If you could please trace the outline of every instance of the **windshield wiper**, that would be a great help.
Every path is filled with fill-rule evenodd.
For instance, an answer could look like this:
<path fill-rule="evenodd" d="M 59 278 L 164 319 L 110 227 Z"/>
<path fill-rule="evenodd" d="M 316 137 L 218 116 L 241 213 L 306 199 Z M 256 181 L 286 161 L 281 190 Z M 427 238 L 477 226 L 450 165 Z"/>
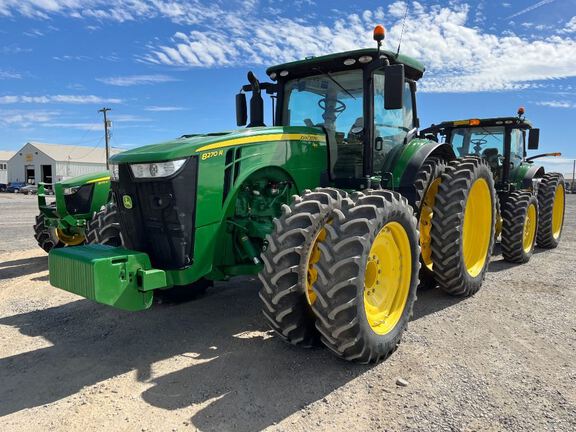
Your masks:
<path fill-rule="evenodd" d="M 335 79 L 332 76 L 329 72 L 322 71 L 322 70 L 318 68 L 312 69 L 316 71 L 317 71 L 326 76 L 333 82 L 342 90 L 348 94 L 348 95 L 354 99 L 357 99 Z"/>

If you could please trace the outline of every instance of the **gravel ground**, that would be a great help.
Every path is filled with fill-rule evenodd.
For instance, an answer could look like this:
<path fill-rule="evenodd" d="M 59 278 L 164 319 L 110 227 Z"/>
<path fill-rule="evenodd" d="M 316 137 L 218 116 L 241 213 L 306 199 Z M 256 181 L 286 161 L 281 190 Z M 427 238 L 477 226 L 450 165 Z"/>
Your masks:
<path fill-rule="evenodd" d="M 33 235 L 32 227 L 35 222 L 35 218 L 38 213 L 38 205 L 37 196 L 33 195 L 28 195 L 8 193 L 0 193 L 0 253 L 10 251 L 14 251 L 38 247 Z"/>
<path fill-rule="evenodd" d="M 289 347 L 268 333 L 259 314 L 258 281 L 249 277 L 217 285 L 204 298 L 180 305 L 159 304 L 142 313 L 127 313 L 96 304 L 51 287 L 47 281 L 47 256 L 38 248 L 19 250 L 34 246 L 30 224 L 35 213 L 32 198 L 0 198 L 2 221 L 0 230 L 0 430 L 165 431 L 178 430 L 233 431 L 276 430 L 280 431 L 347 430 L 434 431 L 576 431 L 576 278 L 573 267 L 576 257 L 576 195 L 568 196 L 565 229 L 560 247 L 552 251 L 537 251 L 528 265 L 516 266 L 503 262 L 500 254 L 494 257 L 484 287 L 475 297 L 462 300 L 448 297 L 436 289 L 419 293 L 414 318 L 399 350 L 388 361 L 372 367 L 343 363 L 323 349 L 307 350 Z M 396 385 L 399 377 L 407 381 L 407 386 Z"/>

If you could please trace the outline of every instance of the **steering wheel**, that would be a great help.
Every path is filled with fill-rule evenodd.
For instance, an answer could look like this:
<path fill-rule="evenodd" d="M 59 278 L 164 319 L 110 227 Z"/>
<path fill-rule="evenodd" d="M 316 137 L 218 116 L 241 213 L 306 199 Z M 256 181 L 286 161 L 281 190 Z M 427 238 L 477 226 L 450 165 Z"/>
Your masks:
<path fill-rule="evenodd" d="M 338 99 L 337 99 L 335 104 L 334 113 L 339 114 L 343 112 L 346 108 L 346 104 L 342 101 Z M 318 101 L 318 105 L 322 110 L 326 111 L 327 103 L 327 98 L 323 98 Z"/>
<path fill-rule="evenodd" d="M 482 148 L 482 145 L 486 144 L 488 140 L 484 139 L 471 139 L 469 143 L 474 144 L 474 151 L 476 154 L 480 154 L 479 153 Z"/>

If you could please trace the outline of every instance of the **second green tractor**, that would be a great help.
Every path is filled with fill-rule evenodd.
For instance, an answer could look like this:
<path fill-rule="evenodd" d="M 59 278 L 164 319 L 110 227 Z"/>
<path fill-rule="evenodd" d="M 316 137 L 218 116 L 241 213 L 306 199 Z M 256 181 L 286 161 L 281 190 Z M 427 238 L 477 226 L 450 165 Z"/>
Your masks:
<path fill-rule="evenodd" d="M 537 150 L 539 145 L 539 129 L 533 128 L 531 123 L 524 117 L 524 108 L 519 108 L 517 117 L 504 117 L 450 121 L 446 121 L 421 131 L 422 136 L 443 141 L 451 145 L 459 156 L 472 155 L 483 159 L 490 165 L 499 199 L 497 229 L 496 235 L 501 237 L 501 248 L 504 259 L 510 262 L 523 263 L 528 262 L 536 246 L 546 249 L 556 248 L 560 241 L 563 226 L 565 209 L 565 182 L 561 173 L 546 173 L 544 167 L 533 163 L 539 158 L 549 156 L 559 156 L 561 153 L 545 153 L 528 157 L 528 150 Z"/>
<path fill-rule="evenodd" d="M 420 277 L 435 277 L 442 289 L 454 295 L 471 295 L 480 288 L 490 259 L 496 226 L 496 196 L 491 169 L 485 158 L 471 156 L 457 157 L 451 145 L 419 137 L 415 84 L 424 74 L 424 66 L 412 58 L 382 50 L 378 48 L 350 51 L 273 66 L 266 71 L 271 82 L 260 82 L 251 72 L 237 99 L 237 125 L 249 127 L 233 131 L 186 135 L 179 139 L 127 151 L 111 157 L 111 184 L 124 247 L 93 245 L 54 249 L 49 253 L 50 281 L 55 286 L 111 306 L 129 310 L 150 308 L 155 292 L 174 287 L 191 290 L 205 286 L 206 281 L 225 280 L 237 275 L 260 274 L 262 313 L 274 332 L 290 343 L 307 347 L 321 342 L 341 358 L 364 363 L 381 361 L 395 350 L 411 316 Z M 273 125 L 264 125 L 264 94 L 274 96 Z M 380 46 L 384 31 L 379 27 L 374 35 Z M 248 111 L 245 93 L 251 93 Z"/>

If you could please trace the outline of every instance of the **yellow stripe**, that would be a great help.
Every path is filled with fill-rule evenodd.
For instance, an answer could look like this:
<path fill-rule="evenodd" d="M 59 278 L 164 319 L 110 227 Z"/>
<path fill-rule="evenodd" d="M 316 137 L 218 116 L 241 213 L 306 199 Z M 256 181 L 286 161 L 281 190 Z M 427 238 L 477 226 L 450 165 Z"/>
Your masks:
<path fill-rule="evenodd" d="M 203 146 L 196 150 L 198 152 L 217 149 L 232 146 L 238 145 L 258 143 L 270 141 L 295 140 L 321 142 L 325 142 L 325 137 L 321 135 L 297 134 L 289 134 L 278 133 L 274 134 L 271 134 L 255 136 L 251 136 L 233 139 Z"/>
<path fill-rule="evenodd" d="M 91 180 L 87 182 L 87 184 L 94 183 L 107 180 L 110 180 L 110 176 L 106 176 L 108 177 L 103 177 Z"/>

